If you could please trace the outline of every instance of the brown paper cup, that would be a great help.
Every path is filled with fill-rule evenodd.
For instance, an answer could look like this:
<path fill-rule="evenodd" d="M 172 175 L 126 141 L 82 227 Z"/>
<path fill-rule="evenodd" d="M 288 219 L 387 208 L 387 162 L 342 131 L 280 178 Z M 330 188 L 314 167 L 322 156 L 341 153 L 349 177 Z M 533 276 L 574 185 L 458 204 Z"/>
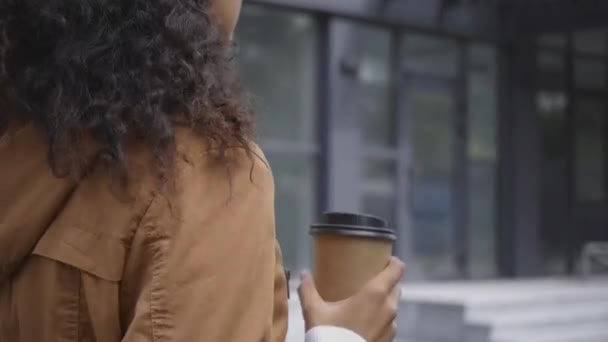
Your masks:
<path fill-rule="evenodd" d="M 385 268 L 390 259 L 395 238 L 395 234 L 381 219 L 366 215 L 338 213 L 325 213 L 321 223 L 315 224 L 311 227 L 311 233 L 314 238 L 313 246 L 314 264 L 314 277 L 317 288 L 323 299 L 333 302 L 348 298 L 356 293 L 370 280 Z"/>

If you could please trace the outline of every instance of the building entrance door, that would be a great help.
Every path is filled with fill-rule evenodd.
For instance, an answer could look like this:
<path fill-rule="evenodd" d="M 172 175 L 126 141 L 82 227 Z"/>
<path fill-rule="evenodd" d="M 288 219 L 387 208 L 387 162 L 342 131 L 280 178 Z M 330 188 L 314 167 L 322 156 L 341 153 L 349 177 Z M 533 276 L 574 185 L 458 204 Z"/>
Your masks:
<path fill-rule="evenodd" d="M 573 229 L 571 243 L 577 255 L 586 243 L 593 241 L 608 241 L 608 112 L 608 103 L 604 93 L 582 92 L 575 93 L 574 106 L 574 151 L 573 166 L 574 188 L 573 219 Z"/>
<path fill-rule="evenodd" d="M 445 279 L 462 277 L 461 266 L 458 261 L 462 248 L 458 245 L 457 208 L 455 204 L 457 194 L 457 148 L 458 144 L 457 127 L 457 100 L 454 81 L 450 79 L 425 75 L 406 74 L 403 78 L 401 110 L 407 127 L 407 142 L 410 152 L 408 175 L 409 232 L 408 237 L 411 250 L 408 262 L 409 273 L 416 278 Z"/>
<path fill-rule="evenodd" d="M 545 87 L 537 93 L 537 103 L 541 145 L 540 172 L 540 225 L 539 236 L 540 246 L 539 251 L 541 274 L 546 275 L 562 275 L 568 273 L 568 266 L 572 253 L 572 249 L 569 245 L 569 237 L 571 228 L 570 203 L 570 183 L 570 143 L 567 110 L 567 95 L 560 87 L 554 88 Z"/>

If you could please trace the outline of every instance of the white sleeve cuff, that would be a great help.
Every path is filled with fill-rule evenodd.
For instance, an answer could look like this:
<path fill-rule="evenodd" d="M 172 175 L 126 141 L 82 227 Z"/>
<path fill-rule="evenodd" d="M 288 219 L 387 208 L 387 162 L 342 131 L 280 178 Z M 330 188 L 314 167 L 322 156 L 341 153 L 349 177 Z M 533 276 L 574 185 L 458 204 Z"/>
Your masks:
<path fill-rule="evenodd" d="M 329 326 L 319 326 L 309 330 L 306 334 L 305 342 L 366 342 L 363 338 L 354 332 L 346 329 L 337 327 Z"/>

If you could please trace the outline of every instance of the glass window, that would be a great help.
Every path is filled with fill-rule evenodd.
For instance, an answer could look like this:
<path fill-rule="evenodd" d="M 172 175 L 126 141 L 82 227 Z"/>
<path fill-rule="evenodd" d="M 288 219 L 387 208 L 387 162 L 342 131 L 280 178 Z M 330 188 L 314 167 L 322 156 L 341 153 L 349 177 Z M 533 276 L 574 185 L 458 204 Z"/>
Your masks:
<path fill-rule="evenodd" d="M 404 49 L 403 54 L 404 58 L 403 65 L 406 72 L 416 74 L 430 75 L 446 77 L 457 77 L 458 73 L 458 48 L 456 43 L 451 40 L 423 35 L 413 34 L 408 34 L 404 40 Z"/>
<path fill-rule="evenodd" d="M 605 88 L 607 85 L 607 78 L 608 73 L 606 68 L 606 64 L 601 60 L 590 58 L 575 58 L 575 86 L 581 88 Z"/>
<path fill-rule="evenodd" d="M 300 157 L 287 157 L 269 153 L 268 158 L 273 170 L 275 181 L 275 194 L 276 198 L 275 205 L 277 236 L 281 244 L 285 265 L 294 271 L 309 266 L 310 248 L 309 226 L 315 217 L 316 187 L 315 165 L 314 160 Z"/>
<path fill-rule="evenodd" d="M 317 26 L 315 21 L 310 15 L 275 10 L 249 5 L 244 8 L 238 31 L 239 56 L 238 60 L 242 76 L 254 94 L 253 101 L 259 113 L 259 124 L 258 129 L 260 138 L 264 140 L 284 140 L 306 142 L 316 141 L 316 89 Z"/>
<path fill-rule="evenodd" d="M 578 52 L 591 53 L 595 53 L 602 54 L 608 52 L 608 36 L 605 31 L 601 30 L 596 31 L 589 31 L 579 32 L 575 33 L 574 38 L 574 44 L 575 48 Z"/>
<path fill-rule="evenodd" d="M 455 140 L 454 131 L 454 116 L 455 102 L 451 90 L 442 86 L 432 87 L 417 87 L 413 85 L 406 90 L 412 122 L 410 133 L 413 152 L 413 170 L 411 182 L 411 199 L 412 233 L 415 259 L 410 262 L 429 278 L 448 278 L 455 277 L 457 273 L 454 261 L 453 241 L 454 237 L 454 225 L 452 209 L 453 186 L 452 181 L 454 157 L 453 148 Z"/>
<path fill-rule="evenodd" d="M 360 66 L 358 81 L 361 88 L 361 98 L 357 100 L 362 110 L 362 122 L 364 142 L 368 145 L 387 147 L 393 146 L 395 142 L 395 126 L 394 113 L 390 107 L 390 89 L 391 85 L 390 60 L 390 50 L 391 40 L 390 33 L 383 29 L 357 25 L 355 31 L 359 48 Z"/>
<path fill-rule="evenodd" d="M 552 89 L 546 90 L 540 89 L 537 94 L 537 107 L 539 114 L 539 118 L 541 138 L 541 210 L 540 247 L 541 265 L 544 274 L 563 275 L 567 273 L 567 242 L 569 197 L 568 193 L 569 175 L 569 153 L 567 133 L 567 119 L 566 112 L 567 98 L 564 89 Z"/>
<path fill-rule="evenodd" d="M 395 190 L 397 177 L 396 166 L 396 157 L 390 156 L 379 157 L 370 151 L 377 149 L 384 151 L 393 151 L 396 147 L 396 135 L 395 114 L 390 105 L 391 89 L 393 84 L 390 66 L 391 44 L 391 35 L 389 31 L 382 28 L 360 24 L 342 19 L 341 23 L 345 25 L 354 38 L 352 42 L 354 52 L 358 58 L 359 68 L 356 80 L 358 98 L 350 100 L 356 102 L 360 111 L 362 143 L 363 154 L 361 160 L 363 172 L 362 176 L 360 209 L 364 212 L 381 217 L 396 227 L 398 223 L 396 217 L 396 194 Z"/>
<path fill-rule="evenodd" d="M 414 122 L 410 133 L 412 137 L 414 147 L 415 171 L 417 178 L 422 179 L 436 180 L 449 178 L 453 169 L 454 119 L 455 101 L 451 92 L 440 87 L 436 89 L 421 89 L 411 90 L 410 96 Z"/>
<path fill-rule="evenodd" d="M 411 171 L 409 175 L 411 226 L 413 257 L 409 262 L 413 274 L 419 274 L 423 277 L 433 279 L 454 278 L 459 276 L 455 261 L 454 239 L 455 232 L 452 200 L 454 196 L 453 177 L 454 172 L 455 121 L 456 102 L 454 88 L 454 80 L 458 77 L 459 53 L 458 45 L 454 41 L 425 35 L 409 34 L 404 37 L 402 69 L 404 73 L 403 81 L 404 85 L 402 95 L 408 121 L 410 142 L 412 151 Z"/>
<path fill-rule="evenodd" d="M 468 153 L 469 237 L 469 274 L 473 277 L 489 277 L 496 274 L 496 250 L 495 245 L 496 223 L 496 179 L 497 145 L 497 58 L 495 49 L 487 46 L 474 45 L 469 48 L 468 79 L 467 95 L 468 105 Z"/>
<path fill-rule="evenodd" d="M 277 235 L 283 251 L 285 265 L 294 271 L 309 265 L 309 225 L 315 217 L 317 194 L 317 159 L 315 154 L 318 150 L 317 119 L 317 57 L 318 25 L 312 16 L 301 13 L 279 10 L 253 5 L 245 5 L 237 34 L 239 47 L 238 64 L 242 77 L 253 95 L 253 102 L 259 116 L 258 137 L 272 167 L 275 180 L 275 195 Z"/>
<path fill-rule="evenodd" d="M 600 201 L 606 199 L 606 138 L 605 134 L 606 128 L 606 119 L 607 109 L 605 103 L 593 100 L 583 99 L 576 101 L 575 108 L 576 121 L 575 144 L 575 184 L 577 200 L 583 202 Z"/>
<path fill-rule="evenodd" d="M 396 162 L 392 160 L 377 160 L 369 158 L 363 165 L 364 172 L 363 195 L 363 211 L 367 213 L 375 215 L 387 220 L 389 224 L 394 226 L 398 223 L 396 216 L 396 189 L 395 185 L 396 177 Z"/>
<path fill-rule="evenodd" d="M 538 65 L 540 70 L 546 72 L 556 72 L 563 73 L 565 69 L 566 65 L 566 59 L 564 54 L 560 53 L 556 53 L 552 51 L 540 50 L 538 54 Z"/>
<path fill-rule="evenodd" d="M 565 49 L 567 44 L 567 38 L 565 34 L 545 34 L 538 37 L 538 44 L 543 47 L 558 48 L 560 48 Z"/>
<path fill-rule="evenodd" d="M 543 142 L 543 156 L 546 158 L 562 158 L 567 150 L 567 144 L 568 140 L 565 135 L 567 96 L 563 90 L 540 90 L 537 94 L 537 107 L 541 120 L 541 127 Z"/>
<path fill-rule="evenodd" d="M 468 150 L 469 158 L 477 160 L 487 160 L 492 161 L 496 160 L 497 145 L 497 76 L 496 53 L 493 48 L 481 46 L 474 46 L 469 49 L 469 64 L 468 71 L 469 85 L 468 83 L 469 129 L 470 134 Z"/>
<path fill-rule="evenodd" d="M 487 161 L 474 160 L 470 160 L 468 168 L 469 206 L 469 247 L 468 256 L 469 264 L 468 269 L 470 277 L 479 278 L 491 277 L 496 275 L 496 230 L 497 226 L 496 195 L 496 163 Z"/>
<path fill-rule="evenodd" d="M 566 79 L 565 75 L 566 71 L 566 57 L 565 53 L 556 53 L 552 51 L 540 50 L 537 55 L 537 86 L 541 88 L 565 88 L 566 84 Z"/>
<path fill-rule="evenodd" d="M 566 66 L 566 54 L 561 52 L 539 50 L 537 61 L 537 81 L 536 106 L 539 118 L 539 130 L 541 142 L 540 174 L 540 224 L 539 231 L 540 237 L 539 252 L 543 274 L 566 274 L 566 265 L 567 249 L 563 233 L 567 230 L 569 197 L 568 192 L 569 177 L 568 156 L 567 122 L 566 111 L 568 99 L 565 91 L 567 87 Z"/>

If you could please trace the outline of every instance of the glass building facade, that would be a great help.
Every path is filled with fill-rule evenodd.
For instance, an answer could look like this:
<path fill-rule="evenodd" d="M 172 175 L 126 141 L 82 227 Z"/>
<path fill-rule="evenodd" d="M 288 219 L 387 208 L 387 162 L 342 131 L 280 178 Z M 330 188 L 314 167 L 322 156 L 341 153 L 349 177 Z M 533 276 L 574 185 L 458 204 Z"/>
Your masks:
<path fill-rule="evenodd" d="M 386 218 L 400 236 L 394 252 L 407 261 L 411 279 L 491 278 L 518 275 L 566 274 L 572 271 L 577 249 L 587 239 L 608 239 L 600 229 L 588 228 L 589 238 L 571 227 L 606 223 L 597 213 L 607 202 L 606 166 L 608 55 L 608 34 L 601 30 L 562 34 L 545 34 L 512 49 L 503 42 L 399 25 L 389 21 L 361 19 L 347 12 L 331 11 L 316 5 L 296 6 L 278 1 L 256 1 L 245 5 L 237 35 L 238 65 L 259 115 L 258 140 L 272 165 L 276 184 L 277 235 L 282 246 L 286 265 L 293 270 L 310 267 L 310 239 L 307 227 L 325 210 L 361 211 Z M 525 91 L 517 87 L 519 80 L 508 75 L 527 69 Z M 523 257 L 537 264 L 525 272 Z M 523 207 L 532 202 L 535 208 Z"/>

